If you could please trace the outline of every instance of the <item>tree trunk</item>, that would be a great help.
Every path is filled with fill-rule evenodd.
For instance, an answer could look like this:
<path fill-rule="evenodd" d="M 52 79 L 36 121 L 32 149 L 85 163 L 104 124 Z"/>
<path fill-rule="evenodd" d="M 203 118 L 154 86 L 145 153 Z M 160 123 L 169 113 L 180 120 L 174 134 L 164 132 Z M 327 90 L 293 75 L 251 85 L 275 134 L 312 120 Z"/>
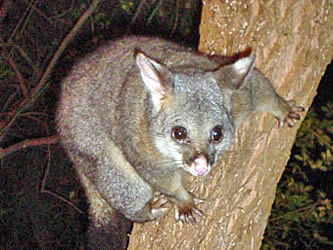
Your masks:
<path fill-rule="evenodd" d="M 169 214 L 158 222 L 135 224 L 130 240 L 129 249 L 259 249 L 275 195 L 276 187 L 288 160 L 300 122 L 293 128 L 278 128 L 276 120 L 270 114 L 251 114 L 238 131 L 235 142 L 230 152 L 224 156 L 219 165 L 205 178 L 187 177 L 187 188 L 206 201 L 199 206 L 206 215 L 194 225 L 184 225 L 175 222 L 173 208 Z M 202 17 L 200 29 L 201 38 L 199 50 L 211 54 L 230 55 L 251 46 L 257 55 L 257 66 L 272 82 L 278 93 L 287 100 L 295 100 L 297 104 L 307 108 L 311 105 L 321 77 L 333 54 L 332 2 L 328 0 L 312 1 L 308 0 L 236 1 L 206 0 L 203 4 Z"/>

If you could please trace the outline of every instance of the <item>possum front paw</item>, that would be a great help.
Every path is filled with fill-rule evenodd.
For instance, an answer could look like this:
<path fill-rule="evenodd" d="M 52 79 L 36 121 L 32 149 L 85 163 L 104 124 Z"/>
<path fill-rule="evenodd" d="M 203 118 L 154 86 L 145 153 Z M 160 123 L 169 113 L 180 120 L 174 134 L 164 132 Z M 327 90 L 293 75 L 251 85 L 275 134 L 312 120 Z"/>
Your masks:
<path fill-rule="evenodd" d="M 188 223 L 191 222 L 192 224 L 196 223 L 196 219 L 194 215 L 195 214 L 199 216 L 203 216 L 203 215 L 202 211 L 197 208 L 196 205 L 196 204 L 203 203 L 203 200 L 194 197 L 191 199 L 192 200 L 181 205 L 176 205 L 175 210 L 175 219 L 184 223 Z"/>
<path fill-rule="evenodd" d="M 164 195 L 160 194 L 159 195 L 155 195 L 155 197 L 151 201 L 149 205 L 150 207 L 150 211 L 152 216 L 152 220 L 157 219 L 163 217 L 166 213 L 168 209 L 168 208 L 164 206 L 168 203 L 168 201 Z"/>
<path fill-rule="evenodd" d="M 163 217 L 166 213 L 168 209 L 168 208 L 163 206 L 168 202 L 166 198 L 164 196 L 160 196 L 155 198 L 154 198 L 145 204 L 145 206 L 141 209 L 140 209 L 130 216 L 128 218 L 133 221 L 138 222 L 143 222 L 150 221 Z"/>
<path fill-rule="evenodd" d="M 296 107 L 292 107 L 292 108 L 288 113 L 285 118 L 284 122 L 286 122 L 290 128 L 294 126 L 296 122 L 295 120 L 300 120 L 301 117 L 299 113 L 305 111 L 304 107 L 300 106 L 294 106 Z M 280 122 L 280 127 L 283 126 L 283 121 L 281 126 L 281 120 Z"/>
<path fill-rule="evenodd" d="M 289 127 L 293 127 L 296 123 L 297 120 L 300 120 L 301 116 L 302 115 L 298 114 L 305 111 L 304 107 L 295 105 L 295 101 L 290 101 L 286 102 L 288 106 L 287 110 L 288 110 L 283 116 L 279 117 L 278 116 L 279 123 L 279 127 L 283 127 L 285 122 L 286 123 L 287 123 Z"/>

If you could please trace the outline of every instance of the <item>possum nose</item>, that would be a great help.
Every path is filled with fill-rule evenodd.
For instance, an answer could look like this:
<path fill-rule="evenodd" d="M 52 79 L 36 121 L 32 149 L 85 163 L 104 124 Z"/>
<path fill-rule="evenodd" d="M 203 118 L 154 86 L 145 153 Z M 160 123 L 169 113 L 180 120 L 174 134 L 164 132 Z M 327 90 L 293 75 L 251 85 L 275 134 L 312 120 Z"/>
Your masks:
<path fill-rule="evenodd" d="M 208 163 L 207 157 L 201 154 L 197 156 L 196 156 L 193 161 L 191 165 L 191 171 L 192 175 L 197 176 L 202 176 L 206 175 L 210 171 L 211 167 Z"/>

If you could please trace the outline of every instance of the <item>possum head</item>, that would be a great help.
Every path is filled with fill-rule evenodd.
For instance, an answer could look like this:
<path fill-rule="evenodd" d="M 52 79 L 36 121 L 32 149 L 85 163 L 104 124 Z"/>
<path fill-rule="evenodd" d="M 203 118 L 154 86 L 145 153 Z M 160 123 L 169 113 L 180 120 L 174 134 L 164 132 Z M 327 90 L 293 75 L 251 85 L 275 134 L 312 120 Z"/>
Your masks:
<path fill-rule="evenodd" d="M 252 70 L 254 63 L 254 55 L 243 58 L 230 65 L 222 66 L 217 69 L 205 71 L 191 67 L 169 68 L 139 51 L 136 55 L 136 63 L 139 69 L 144 86 L 149 95 L 150 106 L 152 110 L 149 119 L 149 131 L 155 145 L 161 154 L 171 160 L 175 169 L 180 168 L 195 176 L 205 176 L 216 163 L 219 156 L 228 151 L 233 141 L 235 130 L 231 114 L 231 97 L 233 90 L 241 87 Z M 227 82 L 236 88 L 227 88 Z"/>

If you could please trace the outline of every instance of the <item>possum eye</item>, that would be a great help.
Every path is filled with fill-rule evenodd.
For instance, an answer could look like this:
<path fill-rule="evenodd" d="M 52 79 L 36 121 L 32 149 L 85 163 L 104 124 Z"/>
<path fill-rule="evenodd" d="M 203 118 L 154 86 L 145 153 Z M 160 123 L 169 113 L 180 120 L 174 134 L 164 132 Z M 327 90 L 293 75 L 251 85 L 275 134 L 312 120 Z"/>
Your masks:
<path fill-rule="evenodd" d="M 172 130 L 172 138 L 173 138 L 179 142 L 182 143 L 186 141 L 187 139 L 187 133 L 186 129 L 180 126 L 175 126 Z"/>
<path fill-rule="evenodd" d="M 210 141 L 213 143 L 217 143 L 221 141 L 223 137 L 222 128 L 221 126 L 217 126 L 213 128 L 211 132 L 211 136 Z"/>

